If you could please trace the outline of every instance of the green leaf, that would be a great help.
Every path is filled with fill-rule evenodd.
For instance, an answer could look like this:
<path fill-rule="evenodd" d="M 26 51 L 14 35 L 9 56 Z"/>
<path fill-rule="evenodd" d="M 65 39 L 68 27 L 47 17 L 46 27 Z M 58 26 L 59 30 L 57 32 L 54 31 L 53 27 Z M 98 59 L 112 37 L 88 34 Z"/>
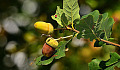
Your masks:
<path fill-rule="evenodd" d="M 102 20 L 106 20 L 108 17 L 108 13 L 104 13 L 103 15 L 102 13 Z"/>
<path fill-rule="evenodd" d="M 83 15 L 81 19 L 83 19 L 89 16 L 90 15 L 94 16 L 93 17 L 94 22 L 97 22 L 99 18 L 100 13 L 98 12 L 100 11 L 96 10 L 92 12 L 84 16 Z"/>
<path fill-rule="evenodd" d="M 35 60 L 36 65 L 47 65 L 51 63 L 54 59 L 55 58 L 56 59 L 60 59 L 60 58 L 65 56 L 65 48 L 66 44 L 70 41 L 61 41 L 60 43 L 59 41 L 58 49 L 57 47 L 55 53 L 53 53 L 53 56 L 49 57 L 48 57 L 41 55 L 40 57 L 36 58 L 36 62 Z"/>
<path fill-rule="evenodd" d="M 79 24 L 76 24 L 76 28 L 79 32 L 80 30 L 80 32 L 77 36 L 78 39 L 82 37 L 86 38 L 87 40 L 89 37 L 91 41 L 96 38 L 99 37 L 100 33 L 101 35 L 101 30 L 98 30 L 98 25 L 95 25 L 98 23 L 94 23 L 93 17 L 94 16 L 90 15 L 89 16 L 83 19 L 81 19 Z"/>
<path fill-rule="evenodd" d="M 68 25 L 68 21 L 65 15 L 65 13 L 63 13 L 61 17 L 61 22 L 64 27 Z"/>
<path fill-rule="evenodd" d="M 58 5 L 57 8 L 55 15 L 53 15 L 51 16 L 53 20 L 56 20 L 59 25 L 62 26 L 63 26 L 61 22 L 61 17 L 63 13 L 63 9 L 60 9 L 60 7 Z M 56 18 L 56 16 L 57 16 L 57 17 Z"/>
<path fill-rule="evenodd" d="M 101 30 L 106 34 L 104 34 L 104 38 L 102 39 L 108 40 L 111 34 L 111 30 L 114 22 L 113 18 L 105 18 L 107 19 L 103 19 L 103 20 L 100 24 L 99 30 L 100 29 Z"/>
<path fill-rule="evenodd" d="M 88 62 L 89 70 L 96 70 L 101 69 L 99 66 L 99 65 L 101 61 L 102 60 L 95 59 L 93 60 L 89 63 Z"/>
<path fill-rule="evenodd" d="M 119 62 L 115 64 L 114 64 L 111 66 L 106 68 L 105 70 L 116 70 L 114 68 L 116 65 L 119 69 L 120 67 L 120 62 Z"/>
<path fill-rule="evenodd" d="M 58 46 L 57 53 L 56 51 L 55 56 L 56 54 L 55 59 L 60 59 L 60 58 L 65 56 L 65 47 L 68 42 L 69 41 L 61 41 Z"/>
<path fill-rule="evenodd" d="M 111 57 L 109 61 L 107 63 L 106 61 L 106 66 L 109 66 L 119 61 L 120 57 L 120 55 L 114 52 L 115 53 L 110 53 Z"/>
<path fill-rule="evenodd" d="M 99 17 L 97 24 L 98 22 L 99 24 L 106 20 L 108 17 L 108 13 L 103 13 L 105 14 L 100 14 Z M 94 45 L 94 46 L 98 47 L 103 46 L 103 44 L 106 42 L 98 41 L 96 38 L 96 41 Z M 99 37 L 102 39 L 105 39 L 105 34 L 106 33 L 102 32 Z M 98 30 L 103 30 L 99 28 Z M 111 35 L 107 36 L 108 37 Z M 100 27 L 99 25 L 98 27 Z"/>
<path fill-rule="evenodd" d="M 115 66 L 120 67 L 120 60 L 119 62 L 120 58 L 120 55 L 115 52 L 111 52 L 113 53 L 110 53 L 110 57 L 111 56 L 109 60 L 105 63 L 107 68 L 104 70 L 116 70 L 114 68 Z"/>
<path fill-rule="evenodd" d="M 51 63 L 53 61 L 54 57 L 51 57 L 49 58 L 42 55 L 40 57 L 36 58 L 36 62 L 35 60 L 36 65 L 47 65 Z"/>
<path fill-rule="evenodd" d="M 68 21 L 68 25 L 72 23 L 73 23 L 74 20 L 79 19 L 80 19 L 79 11 L 80 9 L 79 10 L 78 0 L 63 0 L 63 13 L 64 11 L 66 18 L 67 16 Z"/>
<path fill-rule="evenodd" d="M 94 47 L 99 47 L 103 46 L 104 42 L 101 41 L 100 42 L 97 38 L 94 44 Z"/>
<path fill-rule="evenodd" d="M 111 18 L 108 18 L 108 14 L 107 13 L 101 14 L 99 14 L 99 11 L 95 10 L 97 11 L 94 11 L 87 15 L 83 16 L 81 20 L 80 19 L 80 23 L 76 24 L 76 29 L 80 32 L 77 37 L 78 38 L 79 38 L 83 37 L 87 39 L 90 38 L 91 42 L 93 39 L 101 38 L 107 40 L 108 40 L 111 34 L 111 29 L 114 22 L 115 21 Z M 100 43 L 98 42 L 97 44 L 102 44 Z M 105 43 L 101 43 L 103 44 Z"/>
<path fill-rule="evenodd" d="M 116 65 L 119 69 L 120 67 L 120 55 L 115 52 L 111 52 L 110 55 L 110 59 L 106 61 L 104 61 L 96 59 L 92 60 L 89 64 L 89 70 L 96 70 L 100 69 L 105 70 L 114 70 L 114 68 Z"/>
<path fill-rule="evenodd" d="M 116 64 L 114 65 L 117 66 L 119 69 L 120 67 L 120 61 Z"/>
<path fill-rule="evenodd" d="M 106 70 L 115 70 L 114 67 L 115 66 L 111 66 L 105 69 Z"/>

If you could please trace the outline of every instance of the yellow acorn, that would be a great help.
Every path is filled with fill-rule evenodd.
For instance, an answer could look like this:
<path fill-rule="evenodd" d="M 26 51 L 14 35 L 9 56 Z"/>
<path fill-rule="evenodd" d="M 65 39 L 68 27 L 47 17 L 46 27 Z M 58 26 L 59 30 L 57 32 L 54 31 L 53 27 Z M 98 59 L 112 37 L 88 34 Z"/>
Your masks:
<path fill-rule="evenodd" d="M 47 38 L 46 42 L 43 46 L 42 50 L 42 54 L 47 57 L 48 57 L 52 56 L 55 51 L 55 47 L 56 49 L 58 45 L 58 43 L 54 38 L 50 37 L 51 38 Z"/>
<path fill-rule="evenodd" d="M 57 48 L 58 44 L 58 43 L 54 38 L 50 37 L 48 39 L 47 37 L 46 43 L 52 47 L 55 48 Z"/>
<path fill-rule="evenodd" d="M 51 23 L 47 23 L 42 21 L 39 21 L 35 23 L 34 26 L 35 28 L 40 30 L 40 33 L 46 34 L 50 34 L 53 33 L 54 28 Z"/>

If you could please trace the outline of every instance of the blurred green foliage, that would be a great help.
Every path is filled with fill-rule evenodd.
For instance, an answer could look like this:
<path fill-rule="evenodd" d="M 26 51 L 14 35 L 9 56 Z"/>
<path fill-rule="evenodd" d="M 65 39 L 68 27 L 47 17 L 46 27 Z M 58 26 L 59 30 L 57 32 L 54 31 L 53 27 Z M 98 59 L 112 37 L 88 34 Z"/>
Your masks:
<path fill-rule="evenodd" d="M 35 29 L 33 25 L 36 21 L 44 21 L 52 23 L 52 24 L 54 27 L 55 28 L 59 27 L 56 21 L 52 20 L 51 15 L 55 15 L 54 14 L 56 11 L 57 6 L 61 6 L 59 7 L 62 8 L 62 0 L 0 0 L 0 69 L 3 70 L 10 70 L 8 69 L 15 70 L 24 70 L 22 69 L 31 70 L 88 70 L 88 62 L 89 62 L 95 57 L 99 59 L 106 60 L 110 58 L 109 55 L 109 53 L 115 51 L 119 53 L 120 55 L 120 48 L 119 48 L 112 46 L 104 46 L 103 48 L 99 47 L 94 47 L 94 45 L 93 45 L 95 41 L 92 42 L 88 40 L 84 39 L 81 41 L 84 41 L 86 43 L 83 47 L 79 45 L 75 47 L 70 43 L 66 46 L 69 47 L 69 51 L 66 52 L 66 56 L 65 57 L 58 60 L 55 60 L 50 64 L 46 66 L 36 66 L 34 62 L 33 63 L 32 65 L 28 65 L 33 61 L 34 61 L 34 58 L 41 55 L 41 51 L 42 47 L 45 42 L 46 38 L 45 36 L 41 37 L 41 34 L 36 30 Z M 113 42 L 119 43 L 120 45 L 120 16 L 119 18 L 120 12 L 120 0 L 79 0 L 78 2 L 81 9 L 80 12 L 81 17 L 83 15 L 82 12 L 88 11 L 92 11 L 96 9 L 100 11 L 100 13 L 108 12 L 110 17 L 113 17 L 115 21 L 113 28 L 112 36 L 110 36 L 116 39 Z M 59 37 L 68 35 L 73 34 L 68 31 L 64 31 L 64 33 L 59 33 L 59 31 L 56 31 L 51 35 L 55 38 L 59 38 Z M 20 58 L 20 57 L 16 56 L 20 52 L 21 52 L 25 53 L 25 57 L 22 53 L 22 56 L 20 55 L 22 57 L 23 56 L 26 58 Z M 27 61 L 24 62 L 22 59 L 26 59 Z M 91 10 L 85 9 L 89 7 Z M 11 43 L 11 41 L 17 42 L 15 43 Z M 21 61 L 21 63 L 19 62 L 16 61 Z M 24 65 L 25 66 L 20 66 L 20 65 Z M 9 46 L 11 47 L 13 48 L 9 48 Z M 18 28 L 18 31 L 14 31 L 17 30 Z M 23 64 L 21 64 L 22 62 L 23 61 Z M 13 61 L 14 63 L 14 64 L 12 63 Z M 5 24 L 8 23 L 10 24 Z M 16 47 L 16 51 L 15 49 Z"/>

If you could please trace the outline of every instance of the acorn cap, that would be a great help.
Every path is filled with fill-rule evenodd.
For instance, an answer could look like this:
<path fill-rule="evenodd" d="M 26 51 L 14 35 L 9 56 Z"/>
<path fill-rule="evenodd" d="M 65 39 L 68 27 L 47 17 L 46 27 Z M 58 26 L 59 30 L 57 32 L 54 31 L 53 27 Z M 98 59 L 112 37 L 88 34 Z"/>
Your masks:
<path fill-rule="evenodd" d="M 41 22 L 43 21 L 39 21 L 35 23 L 34 26 L 35 28 L 40 30 L 40 33 L 46 34 L 50 34 L 53 33 L 54 28 L 51 23 Z"/>
<path fill-rule="evenodd" d="M 46 43 L 52 47 L 55 48 L 57 48 L 58 44 L 58 43 L 54 38 L 50 37 L 51 38 L 47 38 Z"/>

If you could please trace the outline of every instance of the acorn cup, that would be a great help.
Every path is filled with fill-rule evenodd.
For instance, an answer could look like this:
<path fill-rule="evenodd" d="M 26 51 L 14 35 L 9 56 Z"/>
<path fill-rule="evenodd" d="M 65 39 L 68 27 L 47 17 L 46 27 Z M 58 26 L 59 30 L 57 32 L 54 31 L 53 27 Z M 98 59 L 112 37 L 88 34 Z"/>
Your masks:
<path fill-rule="evenodd" d="M 53 33 L 54 29 L 54 28 L 51 23 L 47 23 L 42 21 L 39 21 L 35 23 L 34 26 L 34 27 L 40 31 L 40 33 L 46 34 L 50 34 Z"/>
<path fill-rule="evenodd" d="M 54 38 L 50 37 L 51 38 L 47 38 L 46 42 L 43 46 L 42 50 L 42 54 L 47 57 L 49 57 L 53 55 L 55 51 L 56 47 L 57 49 L 58 43 Z"/>

